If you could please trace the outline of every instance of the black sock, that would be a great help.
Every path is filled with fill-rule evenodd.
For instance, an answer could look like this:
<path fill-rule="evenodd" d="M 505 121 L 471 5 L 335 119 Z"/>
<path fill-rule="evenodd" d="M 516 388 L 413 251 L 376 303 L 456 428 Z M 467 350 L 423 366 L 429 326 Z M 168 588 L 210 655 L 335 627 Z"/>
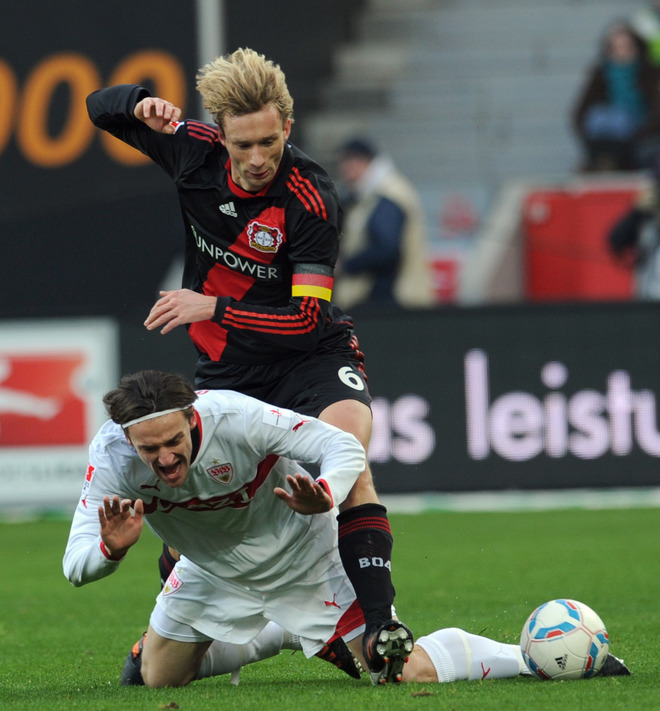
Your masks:
<path fill-rule="evenodd" d="M 367 630 L 393 618 L 391 607 L 394 600 L 395 592 L 391 579 L 391 554 L 393 541 L 385 507 L 379 504 L 365 504 L 340 513 L 337 520 L 339 524 L 338 534 L 340 555 L 345 571 L 355 590 L 358 601 L 364 613 Z"/>
<path fill-rule="evenodd" d="M 176 563 L 176 559 L 171 554 L 167 545 L 163 543 L 163 550 L 159 558 L 158 563 L 160 574 L 160 578 L 161 590 L 165 584 L 165 583 Z"/>

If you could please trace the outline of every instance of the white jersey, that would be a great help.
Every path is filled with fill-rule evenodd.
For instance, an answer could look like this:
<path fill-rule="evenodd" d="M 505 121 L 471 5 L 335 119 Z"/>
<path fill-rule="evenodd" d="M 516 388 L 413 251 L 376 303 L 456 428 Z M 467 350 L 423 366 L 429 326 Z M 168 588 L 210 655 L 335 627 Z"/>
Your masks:
<path fill-rule="evenodd" d="M 105 496 L 143 500 L 146 522 L 162 540 L 209 574 L 266 591 L 278 585 L 287 572 L 303 573 L 333 543 L 326 530 L 335 526 L 336 511 L 307 516 L 296 513 L 272 493 L 276 486 L 287 488 L 285 476 L 302 470 L 295 460 L 321 465 L 318 481 L 322 480 L 336 505 L 342 502 L 365 467 L 365 452 L 357 440 L 350 434 L 315 419 L 229 391 L 203 391 L 194 405 L 201 442 L 184 485 L 173 489 L 160 482 L 152 470 L 141 461 L 120 426 L 108 420 L 91 442 L 89 464 L 63 560 L 64 574 L 75 586 L 84 584 L 113 573 L 120 563 L 107 558 L 100 539 L 98 509 Z M 320 540 L 324 541 L 322 550 L 318 550 Z"/>

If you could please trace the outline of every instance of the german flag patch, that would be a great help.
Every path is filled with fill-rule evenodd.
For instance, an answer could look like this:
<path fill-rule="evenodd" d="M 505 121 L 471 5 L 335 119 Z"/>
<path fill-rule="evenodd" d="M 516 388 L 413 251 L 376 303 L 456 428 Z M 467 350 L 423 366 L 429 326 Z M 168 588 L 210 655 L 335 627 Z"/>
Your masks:
<path fill-rule="evenodd" d="M 321 299 L 329 302 L 331 300 L 333 283 L 334 281 L 333 277 L 318 274 L 304 273 L 293 274 L 292 285 L 292 297 L 311 297 Z"/>

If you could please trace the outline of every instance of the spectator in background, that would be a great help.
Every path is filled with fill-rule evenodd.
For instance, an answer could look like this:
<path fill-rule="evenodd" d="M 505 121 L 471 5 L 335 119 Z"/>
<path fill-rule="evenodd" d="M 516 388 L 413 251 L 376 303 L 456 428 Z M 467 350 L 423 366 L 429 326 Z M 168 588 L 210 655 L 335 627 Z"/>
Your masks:
<path fill-rule="evenodd" d="M 335 289 L 333 300 L 346 311 L 362 305 L 376 306 L 425 307 L 432 304 L 432 295 L 427 232 L 420 200 L 416 189 L 397 169 L 390 158 L 378 152 L 370 142 L 361 138 L 353 138 L 339 148 L 339 170 L 344 189 L 343 204 L 345 213 Z"/>
<path fill-rule="evenodd" d="M 653 0 L 645 7 L 643 7 L 634 12 L 630 20 L 632 28 L 640 37 L 643 41 L 646 47 L 646 54 L 649 61 L 656 66 L 660 66 L 660 0 Z"/>
<path fill-rule="evenodd" d="M 632 208 L 614 224 L 607 235 L 608 247 L 617 261 L 624 266 L 634 271 L 635 297 L 644 300 L 660 300 L 660 164 L 654 171 L 653 182 L 641 190 Z"/>
<path fill-rule="evenodd" d="M 589 71 L 586 82 L 575 106 L 573 116 L 574 128 L 583 146 L 585 157 L 583 171 L 623 171 L 638 170 L 650 166 L 660 144 L 660 122 L 659 71 L 647 60 L 643 42 L 627 23 L 618 21 L 609 26 L 603 38 L 599 58 Z"/>

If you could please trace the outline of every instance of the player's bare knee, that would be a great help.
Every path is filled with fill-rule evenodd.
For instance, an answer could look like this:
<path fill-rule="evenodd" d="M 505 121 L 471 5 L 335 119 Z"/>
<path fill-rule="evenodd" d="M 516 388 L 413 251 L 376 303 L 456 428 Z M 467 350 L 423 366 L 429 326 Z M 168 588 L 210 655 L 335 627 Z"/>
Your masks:
<path fill-rule="evenodd" d="M 167 685 L 166 681 L 159 672 L 158 665 L 150 663 L 143 654 L 141 666 L 141 673 L 145 686 L 152 688 L 159 688 Z"/>
<path fill-rule="evenodd" d="M 174 670 L 165 668 L 163 664 L 145 662 L 143 658 L 141 670 L 143 680 L 146 686 L 152 688 L 175 687 L 187 686 L 194 678 L 194 674 L 188 673 L 181 674 Z"/>
<path fill-rule="evenodd" d="M 141 661 L 141 673 L 145 685 L 152 688 L 173 687 L 185 686 L 195 679 L 200 661 L 208 645 L 183 643 L 163 638 L 150 626 L 144 644 Z"/>
<path fill-rule="evenodd" d="M 370 408 L 365 404 L 355 400 L 343 400 L 332 404 L 324 409 L 318 416 L 319 419 L 335 426 L 354 435 L 360 442 L 366 450 L 370 441 L 372 432 L 372 414 Z"/>

